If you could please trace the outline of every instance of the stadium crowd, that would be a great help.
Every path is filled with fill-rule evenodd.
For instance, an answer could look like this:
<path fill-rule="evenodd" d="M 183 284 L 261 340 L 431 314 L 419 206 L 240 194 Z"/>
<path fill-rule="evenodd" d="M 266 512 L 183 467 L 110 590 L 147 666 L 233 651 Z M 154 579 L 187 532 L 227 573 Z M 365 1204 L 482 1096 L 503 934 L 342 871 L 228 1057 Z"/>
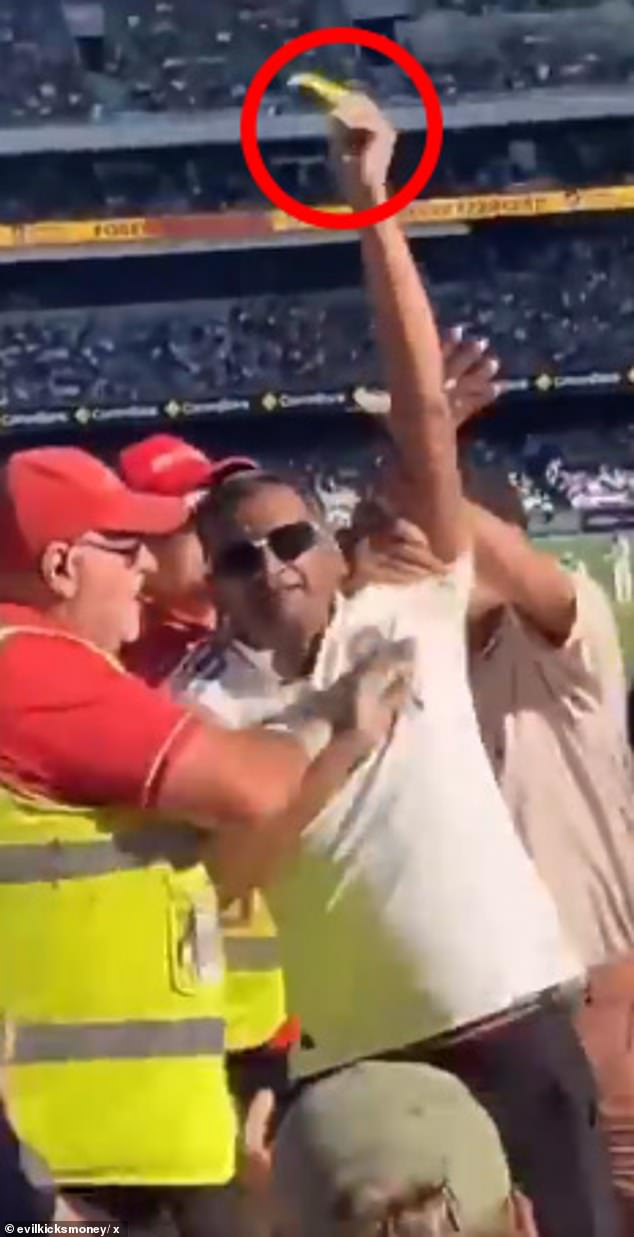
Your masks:
<path fill-rule="evenodd" d="M 361 236 L 365 295 L 346 293 L 328 303 L 341 339 L 333 361 L 321 314 L 268 299 L 203 307 L 193 327 L 184 313 L 170 354 L 190 380 L 223 390 L 232 338 L 236 373 L 278 380 L 358 381 L 372 319 L 378 346 L 370 371 L 390 392 L 384 415 L 393 448 L 357 503 L 354 474 L 315 478 L 312 487 L 241 455 L 215 461 L 165 434 L 129 444 L 118 456 L 116 473 L 78 447 L 15 451 L 3 466 L 0 490 L 0 986 L 1 1040 L 0 1209 L 6 1227 L 48 1221 L 123 1225 L 129 1233 L 212 1237 L 628 1237 L 634 1220 L 634 1063 L 630 1035 L 634 979 L 634 882 L 632 772 L 625 730 L 625 678 L 613 617 L 599 585 L 532 547 L 518 493 L 496 470 L 458 454 L 459 432 L 496 398 L 500 360 L 459 326 L 441 343 L 423 279 L 394 218 Z M 106 348 L 59 314 L 41 352 L 26 326 L 4 320 L 2 340 L 13 403 L 30 362 L 42 382 L 106 381 L 120 330 L 133 337 L 135 317 L 111 318 Z M 345 199 L 356 209 L 384 201 L 395 136 L 383 114 L 366 97 L 347 94 L 333 116 L 333 153 Z M 585 465 L 532 440 L 552 488 L 574 494 Z M 149 334 L 140 309 L 142 374 L 123 379 L 139 392 L 161 360 L 165 336 Z M 356 334 L 362 340 L 354 371 L 345 369 Z M 604 468 L 600 484 L 624 485 Z"/>
<path fill-rule="evenodd" d="M 144 402 L 165 399 L 202 400 L 212 392 L 229 396 L 281 391 L 320 392 L 379 380 L 379 368 L 367 307 L 358 287 L 303 290 L 220 299 L 175 300 L 176 285 L 172 284 L 169 303 L 130 304 L 127 295 L 130 282 L 148 291 L 141 258 L 131 281 L 118 276 L 113 289 L 103 294 L 124 302 L 72 311 L 53 306 L 56 295 L 67 295 L 66 279 L 58 280 L 45 311 L 0 312 L 0 343 L 5 361 L 0 379 L 0 403 L 14 410 Z M 523 230 L 426 243 L 426 268 L 440 320 L 446 327 L 457 321 L 492 341 L 509 379 L 614 373 L 614 385 L 632 369 L 630 327 L 634 301 L 634 243 L 631 226 L 598 229 L 580 225 L 563 230 L 541 227 L 539 248 L 535 248 L 535 231 L 528 226 Z M 333 268 L 320 251 L 313 263 L 318 281 Z M 259 261 L 248 253 L 240 280 L 253 278 Z M 91 274 L 93 295 L 99 285 L 101 271 Z M 346 277 L 344 261 L 337 269 L 340 286 Z M 198 282 L 204 268 L 196 261 Z"/>
<path fill-rule="evenodd" d="M 548 87 L 584 87 L 626 84 L 632 77 L 631 4 L 617 5 L 585 3 L 574 9 L 564 0 L 549 5 L 525 4 L 492 5 L 485 0 L 451 0 L 427 6 L 418 21 L 397 23 L 398 36 L 428 67 L 442 96 L 449 99 L 473 95 L 483 91 L 503 93 Z"/>
<path fill-rule="evenodd" d="M 238 106 L 258 65 L 284 41 L 316 25 L 348 25 L 361 14 L 344 0 L 304 1 L 217 0 L 212 6 L 189 0 L 114 0 L 103 5 L 102 20 L 89 40 L 73 37 L 72 2 L 64 7 L 61 0 L 3 0 L 0 9 L 1 84 L 0 89 L 0 122 L 6 125 L 81 118 L 98 120 L 124 110 L 166 113 Z M 575 7 L 567 0 L 549 4 L 491 4 L 486 0 L 441 0 L 393 23 L 396 37 L 423 59 L 444 98 L 552 87 L 628 86 L 634 70 L 631 1 L 610 3 L 604 0 Z M 383 99 L 412 98 L 412 84 L 395 66 L 356 59 L 340 47 L 319 60 L 336 75 L 360 80 Z M 271 107 L 296 106 L 280 85 L 271 92 Z M 97 40 L 101 55 L 86 49 Z"/>
<path fill-rule="evenodd" d="M 115 216 L 208 212 L 268 206 L 246 169 L 241 154 L 233 145 L 211 144 L 207 146 L 152 150 L 70 152 L 66 150 L 17 155 L 6 162 L 10 172 L 0 186 L 0 219 L 21 224 L 45 219 L 108 218 Z M 436 196 L 534 189 L 631 184 L 634 175 L 631 120 L 610 119 L 582 125 L 565 119 L 553 126 L 517 126 L 479 131 L 476 151 L 470 131 L 447 131 L 441 161 L 431 181 L 427 196 Z M 263 142 L 264 158 L 277 182 L 292 196 L 312 204 L 331 200 L 334 190 L 325 141 Z M 395 185 L 403 184 L 420 154 L 421 133 L 401 134 L 393 174 Z"/>
<path fill-rule="evenodd" d="M 606 427 L 601 430 L 572 428 L 565 435 L 529 433 L 525 435 L 518 449 L 512 450 L 505 446 L 481 439 L 471 443 L 472 459 L 477 466 L 498 468 L 509 476 L 518 489 L 529 523 L 535 517 L 550 520 L 559 512 L 630 512 L 634 504 L 634 426 L 626 423 Z"/>

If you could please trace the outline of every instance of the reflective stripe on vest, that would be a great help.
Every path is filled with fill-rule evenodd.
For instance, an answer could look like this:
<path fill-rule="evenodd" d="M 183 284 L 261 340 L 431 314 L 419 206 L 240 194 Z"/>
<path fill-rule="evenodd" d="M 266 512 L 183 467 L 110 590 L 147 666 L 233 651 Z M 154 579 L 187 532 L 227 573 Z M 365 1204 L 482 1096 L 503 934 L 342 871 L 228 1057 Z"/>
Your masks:
<path fill-rule="evenodd" d="M 247 898 L 225 907 L 221 917 L 226 965 L 227 1049 L 231 1052 L 245 1051 L 266 1044 L 275 1034 L 287 1017 L 284 979 L 279 944 L 274 923 L 262 895 L 256 891 Z"/>
<path fill-rule="evenodd" d="M 147 868 L 153 862 L 169 862 L 179 869 L 196 863 L 197 831 L 187 827 L 161 826 L 157 824 L 146 828 L 121 831 L 114 837 L 106 835 L 90 841 L 80 841 L 55 839 L 27 844 L 9 842 L 0 846 L 0 884 L 14 884 L 38 882 L 55 882 L 63 880 L 104 875 Z"/>
<path fill-rule="evenodd" d="M 281 964 L 281 958 L 279 944 L 277 938 L 238 937 L 225 935 L 224 940 L 224 949 L 226 964 L 229 971 L 265 972 L 279 968 Z"/>
<path fill-rule="evenodd" d="M 21 1064 L 49 1062 L 160 1058 L 165 1057 L 222 1055 L 224 1048 L 224 1020 L 211 1018 L 193 1018 L 174 1021 L 142 1020 L 121 1023 L 25 1024 L 15 1026 L 11 1050 L 11 1064 Z"/>
<path fill-rule="evenodd" d="M 224 1069 L 226 1004 L 222 941 L 214 889 L 199 859 L 197 831 L 158 822 L 118 808 L 81 808 L 50 802 L 0 786 L 0 938 L 4 945 L 0 973 L 0 1011 L 6 1017 L 6 1081 L 16 1133 L 48 1162 L 55 1177 L 69 1185 L 208 1186 L 225 1184 L 235 1173 L 236 1120 Z M 0 628 L 0 645 L 12 634 L 29 634 Z"/>
<path fill-rule="evenodd" d="M 54 882 L 59 880 L 98 876 L 147 866 L 147 861 L 138 856 L 124 853 L 111 838 L 103 841 L 70 843 L 57 841 L 31 845 L 9 844 L 0 847 L 0 884 L 14 884 L 40 882 Z"/>

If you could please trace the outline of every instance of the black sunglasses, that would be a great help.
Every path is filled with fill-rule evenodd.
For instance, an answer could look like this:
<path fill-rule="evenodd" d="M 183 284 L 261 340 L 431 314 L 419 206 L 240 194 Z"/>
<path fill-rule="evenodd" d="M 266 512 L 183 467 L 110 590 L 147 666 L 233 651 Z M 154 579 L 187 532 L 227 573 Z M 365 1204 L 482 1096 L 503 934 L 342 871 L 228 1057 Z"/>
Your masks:
<path fill-rule="evenodd" d="M 264 563 L 264 549 L 268 548 L 281 563 L 291 563 L 308 551 L 315 547 L 319 539 L 319 529 L 308 521 L 299 521 L 275 527 L 265 537 L 258 539 L 245 539 L 230 543 L 214 557 L 212 569 L 215 576 L 246 578 L 256 575 L 261 571 Z"/>

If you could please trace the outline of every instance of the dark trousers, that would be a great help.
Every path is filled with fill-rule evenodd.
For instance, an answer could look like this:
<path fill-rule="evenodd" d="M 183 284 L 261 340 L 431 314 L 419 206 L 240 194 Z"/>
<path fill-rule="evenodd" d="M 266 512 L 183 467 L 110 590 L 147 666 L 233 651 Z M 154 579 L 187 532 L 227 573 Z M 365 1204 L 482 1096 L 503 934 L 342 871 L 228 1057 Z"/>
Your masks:
<path fill-rule="evenodd" d="M 120 1225 L 120 1237 L 130 1237 L 136 1233 L 151 1237 L 246 1237 L 247 1230 L 238 1187 L 233 1183 L 226 1186 L 170 1187 L 100 1187 L 62 1190 L 70 1203 L 83 1201 L 98 1209 L 107 1221 Z M 87 1224 L 95 1222 L 87 1219 Z"/>
<path fill-rule="evenodd" d="M 459 1077 L 494 1120 L 504 1145 L 513 1183 L 533 1201 L 539 1237 L 634 1237 L 634 1232 L 623 1230 L 604 1137 L 599 1121 L 595 1086 L 589 1063 L 573 1028 L 571 1017 L 565 1010 L 549 1006 L 529 1011 L 502 1025 L 454 1043 L 447 1037 L 440 1041 L 428 1041 L 379 1056 L 381 1060 L 422 1061 Z M 318 1081 L 324 1074 L 296 1083 L 279 1115 L 281 1119 L 304 1088 Z"/>
<path fill-rule="evenodd" d="M 540 1237 L 621 1237 L 620 1220 L 607 1150 L 599 1120 L 596 1090 L 591 1070 L 568 1013 L 560 1009 L 540 1008 L 502 1027 L 471 1040 L 438 1046 L 420 1045 L 420 1058 L 459 1077 L 493 1117 L 504 1143 L 514 1183 L 532 1199 Z"/>
<path fill-rule="evenodd" d="M 289 1087 L 289 1075 L 288 1052 L 264 1046 L 228 1054 L 226 1061 L 228 1081 L 230 1090 L 241 1114 L 245 1115 L 258 1092 L 262 1090 L 271 1090 L 280 1104 L 283 1100 Z"/>

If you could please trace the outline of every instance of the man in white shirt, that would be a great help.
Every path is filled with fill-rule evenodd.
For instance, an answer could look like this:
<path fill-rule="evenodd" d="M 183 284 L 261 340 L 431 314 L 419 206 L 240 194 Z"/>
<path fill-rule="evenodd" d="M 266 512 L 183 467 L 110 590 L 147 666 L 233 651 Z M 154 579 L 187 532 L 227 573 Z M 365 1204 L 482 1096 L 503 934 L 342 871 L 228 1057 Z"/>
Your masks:
<path fill-rule="evenodd" d="M 476 579 L 469 609 L 470 679 L 483 742 L 517 831 L 556 901 L 559 913 L 589 972 L 586 1000 L 577 1017 L 577 1028 L 597 1076 L 601 1114 L 612 1157 L 612 1170 L 628 1233 L 634 1221 L 634 1055 L 631 1032 L 634 991 L 634 878 L 632 764 L 626 741 L 626 679 L 614 615 L 605 593 L 589 575 L 579 572 L 574 554 L 564 563 L 529 542 L 521 499 L 502 470 L 463 468 L 475 543 Z M 397 579 L 402 584 L 443 570 L 433 559 L 419 529 L 375 507 L 369 511 L 359 508 L 346 547 L 353 568 L 349 588 Z M 499 366 L 474 341 L 450 341 L 444 364 L 452 382 L 452 406 L 459 425 L 495 401 L 497 393 L 490 379 Z M 408 495 L 400 493 L 400 510 L 407 509 Z"/>
<path fill-rule="evenodd" d="M 429 1061 L 459 1073 L 498 1122 L 517 1184 L 533 1199 L 541 1237 L 615 1237 L 618 1227 L 604 1149 L 594 1123 L 592 1078 L 564 1007 L 566 992 L 582 980 L 582 967 L 565 937 L 553 903 L 514 830 L 482 747 L 468 684 L 464 625 L 471 584 L 471 561 L 463 522 L 455 430 L 443 383 L 442 355 L 430 306 L 403 236 L 394 220 L 364 231 L 362 245 L 367 281 L 391 395 L 390 429 L 418 500 L 417 520 L 445 572 L 406 588 L 378 586 L 345 598 L 339 592 L 346 568 L 314 505 L 289 483 L 268 473 L 234 478 L 219 488 L 199 511 L 199 527 L 213 567 L 216 603 L 231 625 L 233 643 L 190 668 L 189 693 L 232 725 L 264 720 L 288 725 L 310 705 L 310 695 L 388 639 L 414 642 L 415 667 L 410 701 L 376 759 L 366 760 L 306 830 L 271 889 L 291 1000 L 313 1042 L 296 1060 L 296 1073 L 316 1086 L 319 1076 L 370 1056 Z M 338 108 L 340 164 L 349 202 L 357 209 L 382 201 L 394 136 L 371 103 L 352 97 Z M 275 875 L 260 854 L 249 875 L 258 884 Z"/>

